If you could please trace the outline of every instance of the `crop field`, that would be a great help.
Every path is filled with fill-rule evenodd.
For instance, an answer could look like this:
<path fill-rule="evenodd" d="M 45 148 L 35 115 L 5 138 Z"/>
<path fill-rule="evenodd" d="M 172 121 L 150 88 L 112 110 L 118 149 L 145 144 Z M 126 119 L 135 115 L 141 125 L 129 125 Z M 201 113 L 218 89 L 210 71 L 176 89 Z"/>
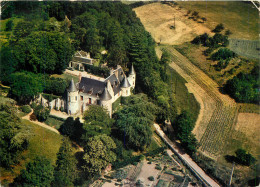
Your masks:
<path fill-rule="evenodd" d="M 246 40 L 234 39 L 230 39 L 229 42 L 229 48 L 237 54 L 241 56 L 243 56 L 248 58 L 259 59 L 260 52 L 260 48 L 259 41 L 255 40 L 256 41 Z"/>
<path fill-rule="evenodd" d="M 172 47 L 163 47 L 170 52 L 173 62 L 171 65 L 178 73 L 186 79 L 188 83 L 187 88 L 188 86 L 195 96 L 195 98 L 199 101 L 201 106 L 200 113 L 193 132 L 194 132 L 201 145 L 200 150 L 210 156 L 215 157 L 219 156 L 227 140 L 229 139 L 237 117 L 238 111 L 236 104 L 234 100 L 225 95 L 221 94 L 218 89 L 218 84 L 216 83 L 198 68 L 191 63 L 191 62 Z"/>

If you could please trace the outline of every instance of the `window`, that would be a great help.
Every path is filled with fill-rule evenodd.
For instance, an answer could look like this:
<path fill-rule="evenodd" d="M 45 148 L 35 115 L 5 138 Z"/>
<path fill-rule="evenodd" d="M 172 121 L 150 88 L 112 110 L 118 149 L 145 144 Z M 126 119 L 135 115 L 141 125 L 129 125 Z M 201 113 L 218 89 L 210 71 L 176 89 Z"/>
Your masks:
<path fill-rule="evenodd" d="M 69 95 L 68 101 L 70 102 L 70 97 Z"/>
<path fill-rule="evenodd" d="M 75 96 L 75 100 L 77 101 L 77 96 Z"/>
<path fill-rule="evenodd" d="M 91 104 L 91 98 L 89 98 L 89 104 Z"/>
<path fill-rule="evenodd" d="M 128 90 L 126 90 L 126 95 L 128 95 Z"/>
<path fill-rule="evenodd" d="M 83 96 L 81 96 L 81 101 L 83 101 Z"/>

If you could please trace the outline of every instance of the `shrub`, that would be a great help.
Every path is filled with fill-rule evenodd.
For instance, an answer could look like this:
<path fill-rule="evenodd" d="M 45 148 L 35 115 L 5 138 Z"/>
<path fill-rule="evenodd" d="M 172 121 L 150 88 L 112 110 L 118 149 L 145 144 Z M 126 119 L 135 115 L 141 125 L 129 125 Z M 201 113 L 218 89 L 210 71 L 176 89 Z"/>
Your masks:
<path fill-rule="evenodd" d="M 247 151 L 243 149 L 239 149 L 235 152 L 236 154 L 236 161 L 240 164 L 249 166 L 255 163 L 256 161 L 256 160 L 251 154 L 246 152 Z"/>
<path fill-rule="evenodd" d="M 224 28 L 223 24 L 221 24 L 223 23 L 219 24 L 215 27 L 216 28 L 211 31 L 217 33 L 218 33 L 222 31 Z"/>
<path fill-rule="evenodd" d="M 154 181 L 154 177 L 153 176 L 149 176 L 148 179 L 148 180 L 153 181 Z"/>
<path fill-rule="evenodd" d="M 32 121 L 36 121 L 37 118 L 35 114 L 33 112 L 30 116 L 30 120 Z"/>
<path fill-rule="evenodd" d="M 64 108 L 62 107 L 60 107 L 60 111 L 63 112 L 64 112 Z"/>
<path fill-rule="evenodd" d="M 162 170 L 161 166 L 157 165 L 156 165 L 155 169 L 160 170 Z"/>
<path fill-rule="evenodd" d="M 227 48 L 223 48 L 219 49 L 216 53 L 212 54 L 211 59 L 214 60 L 223 60 L 230 59 L 236 56 L 236 54 L 232 51 Z"/>
<path fill-rule="evenodd" d="M 45 121 L 48 117 L 50 113 L 50 110 L 49 109 L 42 106 L 43 105 L 39 105 L 35 108 L 34 113 L 39 121 Z"/>
<path fill-rule="evenodd" d="M 31 106 L 32 109 L 35 109 L 37 106 L 38 105 L 34 102 L 32 102 L 30 106 Z"/>
<path fill-rule="evenodd" d="M 29 113 L 31 112 L 31 109 L 29 105 L 24 105 L 20 107 L 21 111 L 28 114 Z"/>
<path fill-rule="evenodd" d="M 151 160 L 150 162 L 149 160 L 148 164 L 152 164 Z"/>

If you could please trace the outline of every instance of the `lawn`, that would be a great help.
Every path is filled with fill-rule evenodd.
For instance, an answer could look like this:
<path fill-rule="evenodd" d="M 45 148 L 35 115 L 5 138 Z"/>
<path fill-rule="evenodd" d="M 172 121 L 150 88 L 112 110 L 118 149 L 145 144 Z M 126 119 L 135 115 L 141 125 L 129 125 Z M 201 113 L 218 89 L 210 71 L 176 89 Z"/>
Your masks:
<path fill-rule="evenodd" d="M 9 183 L 13 181 L 13 178 L 19 175 L 21 169 L 24 169 L 26 164 L 37 156 L 43 156 L 49 159 L 50 159 L 52 164 L 55 165 L 56 159 L 56 155 L 59 150 L 62 141 L 62 136 L 40 126 L 36 125 L 33 123 L 27 120 L 22 120 L 22 123 L 27 126 L 30 130 L 32 135 L 31 136 L 29 140 L 29 144 L 28 149 L 24 152 L 22 154 L 22 160 L 19 165 L 15 166 L 12 171 L 9 171 L 2 168 L 0 168 L 1 176 L 1 181 L 5 180 L 9 182 Z"/>
<path fill-rule="evenodd" d="M 229 29 L 232 33 L 230 37 L 233 38 L 245 39 L 254 40 L 258 40 L 259 36 L 258 37 L 259 29 L 258 25 L 259 23 L 259 16 L 257 10 L 251 2 L 224 1 L 207 1 L 201 2 L 184 1 L 186 2 L 179 1 L 178 4 L 184 8 L 188 10 L 195 11 L 199 12 L 199 16 L 207 18 L 207 21 L 203 24 L 212 29 L 218 24 L 222 23 L 225 28 Z"/>
<path fill-rule="evenodd" d="M 183 111 L 187 111 L 191 112 L 194 116 L 195 120 L 196 119 L 199 113 L 200 107 L 193 94 L 189 93 L 187 88 L 185 85 L 187 82 L 173 69 L 169 67 L 167 70 L 167 74 L 169 75 L 170 80 L 169 87 L 171 88 L 171 92 L 173 95 L 178 114 L 179 114 Z"/>
<path fill-rule="evenodd" d="M 60 74 L 54 74 L 50 76 L 53 77 L 58 78 L 62 78 L 68 80 L 69 80 L 73 79 L 75 83 L 79 81 L 79 77 L 78 76 L 74 76 L 69 74 L 64 73 L 62 74 L 58 75 Z"/>
<path fill-rule="evenodd" d="M 57 129 L 61 128 L 60 127 L 64 122 L 64 120 L 60 120 L 51 116 L 49 116 L 45 122 L 46 124 Z"/>

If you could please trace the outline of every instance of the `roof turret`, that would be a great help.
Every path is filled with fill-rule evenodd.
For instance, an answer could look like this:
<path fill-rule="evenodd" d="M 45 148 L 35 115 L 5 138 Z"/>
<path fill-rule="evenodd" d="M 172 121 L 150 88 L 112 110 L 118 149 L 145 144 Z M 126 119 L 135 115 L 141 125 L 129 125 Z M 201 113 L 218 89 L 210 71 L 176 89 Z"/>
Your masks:
<path fill-rule="evenodd" d="M 126 75 L 122 81 L 121 86 L 121 87 L 126 88 L 130 87 L 130 84 L 127 78 L 126 79 Z"/>
<path fill-rule="evenodd" d="M 109 93 L 106 87 L 105 88 L 103 92 L 100 96 L 100 100 L 105 101 L 112 99 L 111 95 Z"/>
<path fill-rule="evenodd" d="M 132 64 L 129 74 L 132 75 L 136 74 L 135 73 L 135 71 L 133 65 L 134 64 Z"/>
<path fill-rule="evenodd" d="M 77 91 L 76 85 L 75 84 L 73 80 L 74 79 L 72 79 L 69 86 L 67 90 L 69 91 L 67 92 L 73 92 Z"/>

